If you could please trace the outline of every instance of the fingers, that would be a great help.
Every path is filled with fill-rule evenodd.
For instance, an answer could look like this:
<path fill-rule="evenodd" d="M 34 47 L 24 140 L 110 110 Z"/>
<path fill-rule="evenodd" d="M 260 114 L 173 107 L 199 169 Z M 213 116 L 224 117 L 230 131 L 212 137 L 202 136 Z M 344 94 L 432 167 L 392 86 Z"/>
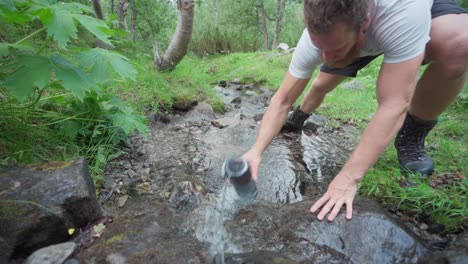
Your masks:
<path fill-rule="evenodd" d="M 333 199 L 333 196 L 325 205 L 320 212 L 317 217 L 319 220 L 323 220 L 323 219 L 330 211 L 333 207 L 336 201 L 336 200 Z"/>
<path fill-rule="evenodd" d="M 329 222 L 333 221 L 339 212 L 341 208 L 344 203 L 343 200 L 338 200 L 335 204 L 333 208 L 333 209 L 329 215 L 328 220 Z"/>
<path fill-rule="evenodd" d="M 340 211 L 341 208 L 344 204 L 346 207 L 346 219 L 350 220 L 352 217 L 352 213 L 353 199 L 346 199 L 348 200 L 341 199 L 339 200 L 326 194 L 316 201 L 310 209 L 311 213 L 315 213 L 319 208 L 323 207 L 317 216 L 317 219 L 321 221 L 329 212 L 328 218 L 327 218 L 330 222 L 334 220 Z"/>
<path fill-rule="evenodd" d="M 318 200 L 314 203 L 310 210 L 312 212 L 310 213 L 315 213 L 319 208 L 329 200 L 329 195 L 328 197 L 326 193 L 325 195 L 324 195 Z"/>
<path fill-rule="evenodd" d="M 260 155 L 253 153 L 255 152 L 250 151 L 246 153 L 241 157 L 248 161 L 249 167 L 249 169 L 253 180 L 256 181 L 257 181 L 261 158 Z"/>
<path fill-rule="evenodd" d="M 353 219 L 352 218 L 353 204 L 353 200 L 347 200 L 346 203 L 346 218 L 349 220 Z"/>
<path fill-rule="evenodd" d="M 250 166 L 250 170 L 252 178 L 255 181 L 257 181 L 258 177 L 258 174 L 259 166 L 251 163 L 248 165 Z"/>

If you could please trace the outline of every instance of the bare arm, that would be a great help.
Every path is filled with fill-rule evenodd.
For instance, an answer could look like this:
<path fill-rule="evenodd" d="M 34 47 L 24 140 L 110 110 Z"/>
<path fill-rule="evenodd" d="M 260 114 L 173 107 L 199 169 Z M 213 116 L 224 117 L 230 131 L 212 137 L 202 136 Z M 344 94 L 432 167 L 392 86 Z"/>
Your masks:
<path fill-rule="evenodd" d="M 327 192 L 312 206 L 311 211 L 314 212 L 323 205 L 325 205 L 318 215 L 318 219 L 322 219 L 332 210 L 328 218 L 329 221 L 333 221 L 343 204 L 346 204 L 347 211 L 346 216 L 350 220 L 352 216 L 352 202 L 357 189 L 357 184 L 378 159 L 402 125 L 416 85 L 418 70 L 423 58 L 423 53 L 420 56 L 405 62 L 393 64 L 384 64 L 382 65 L 377 84 L 377 92 L 378 108 L 376 113 L 365 130 L 357 147 L 341 171 L 330 184 Z"/>
<path fill-rule="evenodd" d="M 249 161 L 253 178 L 257 180 L 258 174 L 258 169 L 261 155 L 279 132 L 286 120 L 290 108 L 303 91 L 309 80 L 310 79 L 299 79 L 290 74 L 288 70 L 280 87 L 273 97 L 263 117 L 258 135 L 254 146 L 243 156 Z"/>

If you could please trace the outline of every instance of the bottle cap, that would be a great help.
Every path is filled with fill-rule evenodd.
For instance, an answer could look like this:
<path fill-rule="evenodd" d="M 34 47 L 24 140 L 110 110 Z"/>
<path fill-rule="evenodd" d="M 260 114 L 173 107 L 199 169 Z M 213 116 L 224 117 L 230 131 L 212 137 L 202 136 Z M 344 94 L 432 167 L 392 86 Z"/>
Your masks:
<path fill-rule="evenodd" d="M 224 170 L 227 177 L 239 177 L 243 175 L 248 170 L 248 166 L 247 161 L 241 158 L 231 158 L 225 162 Z"/>

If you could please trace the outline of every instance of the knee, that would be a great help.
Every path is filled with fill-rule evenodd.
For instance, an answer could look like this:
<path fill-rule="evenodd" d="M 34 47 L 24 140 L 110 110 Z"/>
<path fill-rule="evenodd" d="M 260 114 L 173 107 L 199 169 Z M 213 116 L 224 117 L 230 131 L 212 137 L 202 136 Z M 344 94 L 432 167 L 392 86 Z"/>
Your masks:
<path fill-rule="evenodd" d="M 465 75 L 468 69 L 468 33 L 465 29 L 465 32 L 454 32 L 454 34 L 458 34 L 453 38 L 448 40 L 436 47 L 437 51 L 433 52 L 433 56 L 431 59 L 431 63 L 434 63 L 440 66 L 440 74 L 450 78 L 457 78 L 461 77 Z"/>
<path fill-rule="evenodd" d="M 332 87 L 325 82 L 323 81 L 319 78 L 317 78 L 312 82 L 311 89 L 312 90 L 314 94 L 316 94 L 324 96 L 329 92 L 333 90 L 336 87 Z"/>

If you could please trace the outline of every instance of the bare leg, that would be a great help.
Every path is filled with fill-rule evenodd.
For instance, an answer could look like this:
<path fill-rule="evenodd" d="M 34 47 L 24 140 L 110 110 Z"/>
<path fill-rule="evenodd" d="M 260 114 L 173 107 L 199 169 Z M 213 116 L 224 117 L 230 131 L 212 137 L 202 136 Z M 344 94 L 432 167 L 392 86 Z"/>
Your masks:
<path fill-rule="evenodd" d="M 425 72 L 418 82 L 416 88 L 410 107 L 409 112 L 402 127 L 396 136 L 395 143 L 400 164 L 406 170 L 424 175 L 432 174 L 434 170 L 434 164 L 431 158 L 425 153 L 424 146 L 424 141 L 428 133 L 437 123 L 437 118 L 450 104 L 455 98 L 462 88 L 466 76 L 468 65 L 468 15 L 464 14 L 458 15 L 446 15 L 433 19 L 430 33 L 431 39 L 426 48 L 426 58 L 430 63 Z"/>
<path fill-rule="evenodd" d="M 456 97 L 462 88 L 466 77 L 468 66 L 468 14 L 461 14 L 457 15 L 446 15 L 433 19 L 430 33 L 431 39 L 426 48 L 426 58 L 430 60 L 430 64 L 421 78 L 418 82 L 410 107 L 410 113 L 415 116 L 423 120 L 435 120 L 450 104 Z"/>
<path fill-rule="evenodd" d="M 331 91 L 343 81 L 346 77 L 346 76 L 331 74 L 323 72 L 319 72 L 318 76 L 313 80 L 311 87 L 305 96 L 302 102 L 301 106 L 301 110 L 305 113 L 309 114 L 319 107 L 323 101 L 327 93 Z"/>

